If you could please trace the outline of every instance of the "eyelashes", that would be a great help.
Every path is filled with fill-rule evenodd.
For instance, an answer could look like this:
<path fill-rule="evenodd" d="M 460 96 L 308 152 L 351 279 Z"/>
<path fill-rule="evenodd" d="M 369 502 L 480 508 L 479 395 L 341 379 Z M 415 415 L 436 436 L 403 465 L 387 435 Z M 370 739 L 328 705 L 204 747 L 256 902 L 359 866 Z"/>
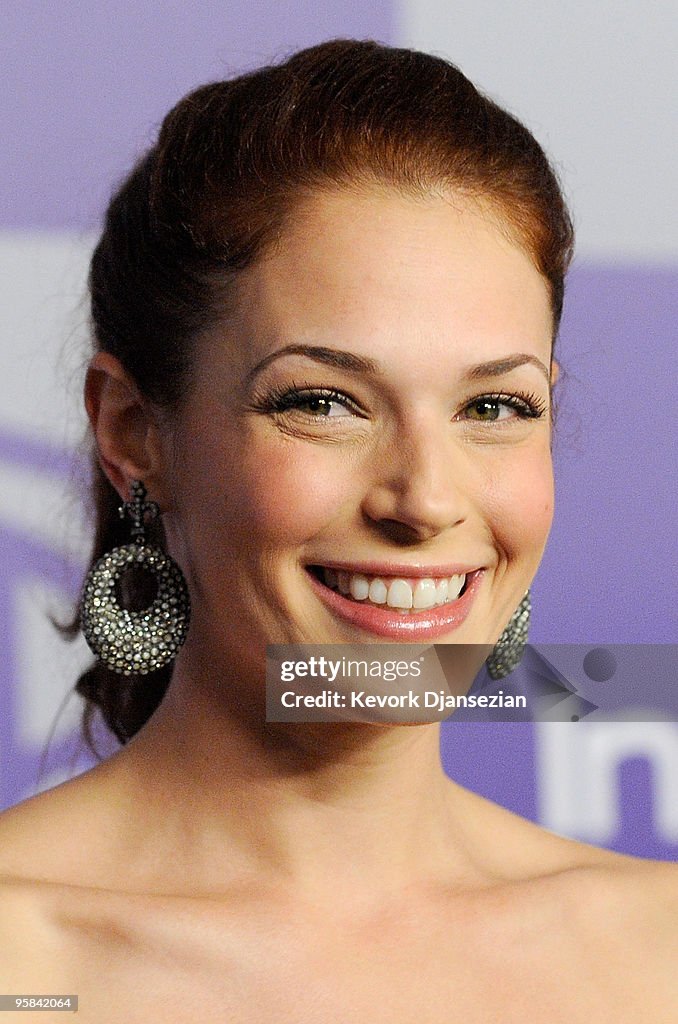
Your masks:
<path fill-rule="evenodd" d="M 326 406 L 333 402 L 343 406 L 355 414 L 362 416 L 359 406 L 349 396 L 333 388 L 314 388 L 307 385 L 301 386 L 295 385 L 290 388 L 272 388 L 264 398 L 260 399 L 257 404 L 259 411 L 268 412 L 284 412 L 314 403 Z M 318 419 L 330 417 L 320 414 L 312 417 Z"/>
<path fill-rule="evenodd" d="M 539 395 L 518 391 L 509 394 L 499 393 L 484 394 L 474 399 L 465 406 L 465 410 L 472 408 L 478 409 L 482 406 L 488 407 L 502 405 L 514 409 L 520 418 L 531 419 L 538 419 L 543 417 L 547 409 L 547 404 Z M 475 422 L 495 422 L 496 420 L 479 420 Z"/>
<path fill-rule="evenodd" d="M 335 403 L 359 418 L 366 418 L 357 402 L 345 393 L 333 388 L 322 388 L 293 383 L 290 387 L 271 387 L 265 395 L 256 398 L 253 407 L 258 412 L 284 414 L 295 410 L 310 421 L 319 422 L 323 420 L 346 418 L 329 414 L 331 407 Z M 520 419 L 539 419 L 544 417 L 548 408 L 547 402 L 540 395 L 519 390 L 511 393 L 494 392 L 477 395 L 464 405 L 462 412 L 475 411 L 478 415 L 465 417 L 472 423 L 498 423 L 502 425 Z M 501 406 L 511 409 L 516 415 L 507 417 L 495 415 Z M 483 418 L 483 413 L 490 413 L 489 418 Z"/>

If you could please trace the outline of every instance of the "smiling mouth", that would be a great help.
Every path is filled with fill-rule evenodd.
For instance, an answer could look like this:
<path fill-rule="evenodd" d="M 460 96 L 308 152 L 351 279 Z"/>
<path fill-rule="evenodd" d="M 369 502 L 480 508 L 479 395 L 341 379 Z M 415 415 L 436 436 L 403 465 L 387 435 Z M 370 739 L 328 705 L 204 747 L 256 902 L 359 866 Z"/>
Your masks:
<path fill-rule="evenodd" d="M 413 616 L 438 608 L 452 605 L 466 592 L 470 574 L 460 574 L 447 577 L 427 577 L 417 578 L 374 576 L 337 570 L 319 565 L 308 565 L 307 569 L 322 585 L 340 594 L 348 600 L 360 604 Z"/>

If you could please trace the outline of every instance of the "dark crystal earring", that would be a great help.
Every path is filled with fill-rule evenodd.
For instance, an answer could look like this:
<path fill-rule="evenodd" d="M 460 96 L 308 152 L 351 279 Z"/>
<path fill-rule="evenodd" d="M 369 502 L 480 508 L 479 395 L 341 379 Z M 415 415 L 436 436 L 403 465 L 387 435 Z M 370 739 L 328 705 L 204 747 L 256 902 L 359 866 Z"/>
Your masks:
<path fill-rule="evenodd" d="M 111 549 L 97 561 L 86 577 L 80 609 L 81 624 L 86 641 L 101 662 L 113 671 L 123 675 L 146 674 L 160 668 L 175 658 L 186 637 L 190 618 L 190 600 L 185 579 L 177 563 L 159 548 L 147 543 L 145 537 L 146 523 L 160 515 L 157 503 L 146 500 L 146 489 L 142 481 L 132 481 L 132 500 L 124 502 L 119 509 L 120 517 L 131 519 L 131 543 Z M 121 605 L 118 594 L 124 574 L 133 571 L 151 574 L 156 593 L 150 604 L 141 610 L 128 610 Z"/>
<path fill-rule="evenodd" d="M 492 679 L 497 680 L 509 675 L 519 664 L 524 652 L 527 641 L 529 627 L 531 607 L 530 590 L 528 589 L 523 598 L 500 637 L 492 652 L 486 661 L 487 670 Z"/>

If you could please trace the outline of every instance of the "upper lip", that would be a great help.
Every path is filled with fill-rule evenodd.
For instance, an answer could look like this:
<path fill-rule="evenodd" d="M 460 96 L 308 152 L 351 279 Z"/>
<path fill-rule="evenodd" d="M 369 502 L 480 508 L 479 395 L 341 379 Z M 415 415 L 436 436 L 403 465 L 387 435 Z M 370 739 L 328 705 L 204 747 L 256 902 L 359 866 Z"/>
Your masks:
<path fill-rule="evenodd" d="M 455 575 L 467 575 L 479 569 L 479 565 L 467 566 L 459 564 L 443 564 L 429 565 L 397 563 L 385 563 L 373 561 L 344 563 L 332 561 L 308 563 L 352 574 L 361 573 L 367 576 L 412 577 L 430 578 L 435 577 L 444 578 Z"/>

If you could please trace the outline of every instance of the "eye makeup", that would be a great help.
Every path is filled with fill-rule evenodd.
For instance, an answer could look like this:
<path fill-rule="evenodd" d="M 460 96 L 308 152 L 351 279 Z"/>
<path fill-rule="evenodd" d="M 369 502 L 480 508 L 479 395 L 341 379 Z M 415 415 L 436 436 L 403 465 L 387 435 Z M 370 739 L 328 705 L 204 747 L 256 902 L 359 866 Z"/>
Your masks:
<path fill-rule="evenodd" d="M 254 396 L 252 408 L 261 413 L 280 414 L 295 412 L 314 420 L 345 418 L 341 416 L 333 416 L 330 412 L 332 406 L 344 408 L 348 413 L 361 418 L 365 415 L 358 403 L 349 395 L 337 388 L 313 387 L 307 383 L 299 384 L 293 382 L 289 385 L 271 387 L 263 394 Z M 549 408 L 542 397 L 534 393 L 518 390 L 510 393 L 496 392 L 479 394 L 465 403 L 462 412 L 474 410 L 480 415 L 466 417 L 473 423 L 503 423 L 517 419 L 541 419 Z M 497 414 L 502 406 L 513 411 L 515 416 L 501 417 Z M 483 418 L 482 412 L 490 413 L 489 418 Z"/>

